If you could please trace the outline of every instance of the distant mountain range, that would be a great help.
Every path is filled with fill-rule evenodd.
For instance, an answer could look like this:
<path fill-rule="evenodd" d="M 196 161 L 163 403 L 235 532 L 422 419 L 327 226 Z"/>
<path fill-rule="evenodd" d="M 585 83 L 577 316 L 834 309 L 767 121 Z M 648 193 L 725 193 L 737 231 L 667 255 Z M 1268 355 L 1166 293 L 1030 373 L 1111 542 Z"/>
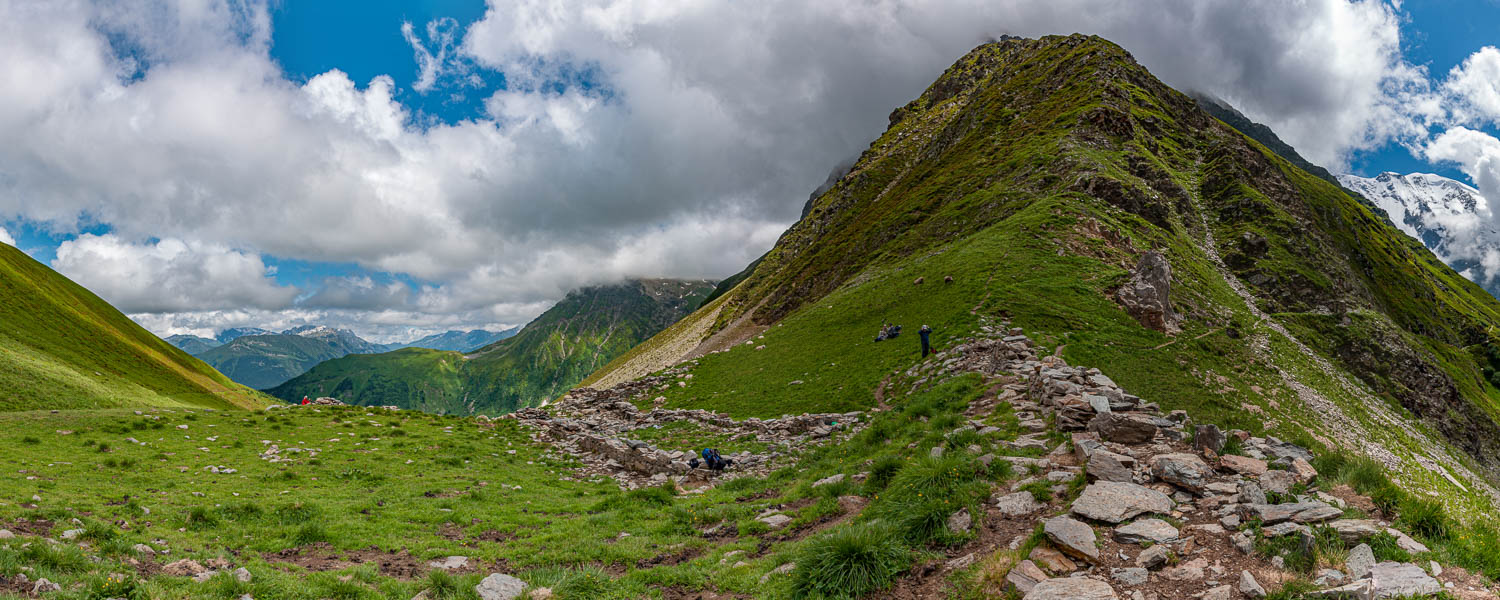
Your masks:
<path fill-rule="evenodd" d="M 1352 175 L 1342 175 L 1338 178 L 1343 185 L 1358 192 L 1383 209 L 1398 228 L 1419 240 L 1447 264 L 1494 295 L 1500 296 L 1500 234 L 1494 226 L 1491 207 L 1476 188 L 1441 175 L 1416 173 L 1404 175 L 1386 171 L 1371 179 Z"/>
<path fill-rule="evenodd" d="M 513 336 L 466 354 L 461 352 L 410 348 L 374 355 L 359 354 L 328 361 L 281 385 L 265 390 L 274 396 L 291 401 L 307 396 L 332 396 L 347 403 L 365 405 L 391 405 L 450 414 L 500 414 L 555 398 L 607 363 L 697 308 L 714 288 L 714 281 L 637 280 L 615 285 L 590 287 L 573 292 Z"/>
<path fill-rule="evenodd" d="M 521 331 L 520 326 L 498 332 L 485 330 L 458 331 L 454 330 L 428 336 L 403 344 L 391 344 L 386 346 L 390 350 L 396 350 L 404 348 L 422 348 L 427 349 L 466 352 L 478 349 L 504 339 L 514 336 Z"/>
<path fill-rule="evenodd" d="M 176 335 L 165 338 L 169 343 L 205 361 L 235 381 L 259 389 L 273 387 L 301 374 L 319 363 L 351 354 L 374 354 L 405 348 L 421 348 L 467 352 L 515 335 L 519 328 L 496 332 L 483 330 L 453 331 L 431 335 L 405 344 L 377 344 L 363 339 L 351 331 L 319 325 L 304 325 L 278 332 L 255 328 L 238 328 L 226 329 L 214 338 L 186 335 Z"/>

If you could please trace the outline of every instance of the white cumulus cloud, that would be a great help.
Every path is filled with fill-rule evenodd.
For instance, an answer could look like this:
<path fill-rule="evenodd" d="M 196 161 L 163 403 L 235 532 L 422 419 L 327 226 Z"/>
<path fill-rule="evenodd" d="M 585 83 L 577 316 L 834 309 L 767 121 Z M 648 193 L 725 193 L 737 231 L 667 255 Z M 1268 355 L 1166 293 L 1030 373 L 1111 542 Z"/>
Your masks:
<path fill-rule="evenodd" d="M 52 265 L 57 271 L 106 298 L 124 312 L 164 312 L 241 307 L 267 309 L 288 308 L 298 292 L 295 288 L 278 285 L 259 256 L 207 244 L 170 239 L 144 244 L 131 243 L 111 234 L 99 235 L 86 234 L 61 244 Z"/>
<path fill-rule="evenodd" d="M 0 227 L 0 243 L 3 243 L 14 246 L 16 242 L 14 238 L 4 227 Z"/>
<path fill-rule="evenodd" d="M 1172 85 L 1213 93 L 1273 128 L 1312 160 L 1335 167 L 1354 150 L 1418 136 L 1432 101 L 1423 71 L 1400 60 L 1400 16 L 1378 0 L 1268 3 L 1233 0 L 1050 0 L 728 1 L 676 0 L 490 0 L 485 17 L 465 29 L 443 18 L 421 27 L 394 22 L 413 49 L 419 93 L 465 83 L 472 74 L 503 72 L 507 86 L 485 101 L 486 114 L 449 124 L 418 123 L 387 76 L 359 82 L 336 70 L 293 82 L 273 59 L 267 3 L 214 0 L 0 2 L 0 139 L 27 141 L 0 145 L 0 219 L 25 218 L 64 233 L 96 221 L 110 226 L 111 237 L 74 242 L 66 266 L 110 300 L 139 313 L 162 313 L 157 327 L 228 321 L 222 311 L 288 310 L 290 289 L 272 284 L 250 264 L 260 256 L 352 263 L 433 283 L 412 290 L 334 282 L 295 310 L 362 311 L 421 324 L 462 314 L 486 323 L 512 323 L 573 287 L 628 276 L 722 277 L 737 271 L 769 247 L 832 167 L 856 155 L 883 130 L 889 111 L 911 100 L 969 48 L 1003 34 L 1097 33 L 1118 42 Z M 247 264 L 241 284 L 189 275 L 188 258 L 167 258 L 161 244 L 182 244 L 186 255 Z M 77 260 L 90 247 L 136 278 L 128 281 Z"/>

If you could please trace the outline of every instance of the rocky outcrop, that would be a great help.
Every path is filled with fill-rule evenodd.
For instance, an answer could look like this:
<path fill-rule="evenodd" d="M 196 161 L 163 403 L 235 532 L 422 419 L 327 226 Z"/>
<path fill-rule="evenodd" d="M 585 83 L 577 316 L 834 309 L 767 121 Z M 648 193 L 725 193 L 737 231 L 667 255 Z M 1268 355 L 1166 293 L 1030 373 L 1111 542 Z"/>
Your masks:
<path fill-rule="evenodd" d="M 1170 301 L 1171 267 L 1167 260 L 1158 252 L 1150 251 L 1143 254 L 1129 280 L 1115 292 L 1115 299 L 1127 313 L 1136 318 L 1143 326 L 1170 334 L 1178 332 L 1181 318 L 1173 309 Z"/>
<path fill-rule="evenodd" d="M 826 442 L 863 426 L 862 413 L 805 414 L 772 419 L 752 418 L 738 421 L 713 411 L 668 409 L 641 410 L 632 402 L 659 389 L 662 383 L 673 381 L 684 370 L 675 368 L 660 376 L 638 379 L 603 390 L 577 388 L 547 408 L 526 408 L 500 418 L 513 419 L 533 430 L 533 438 L 584 464 L 573 476 L 577 478 L 610 477 L 627 489 L 660 484 L 674 478 L 704 480 L 718 477 L 765 476 L 777 460 L 795 448 Z M 680 422 L 690 422 L 709 433 L 766 445 L 771 449 L 760 453 L 719 451 L 734 463 L 730 469 L 721 473 L 690 466 L 698 448 L 663 449 L 633 438 L 632 433 Z"/>

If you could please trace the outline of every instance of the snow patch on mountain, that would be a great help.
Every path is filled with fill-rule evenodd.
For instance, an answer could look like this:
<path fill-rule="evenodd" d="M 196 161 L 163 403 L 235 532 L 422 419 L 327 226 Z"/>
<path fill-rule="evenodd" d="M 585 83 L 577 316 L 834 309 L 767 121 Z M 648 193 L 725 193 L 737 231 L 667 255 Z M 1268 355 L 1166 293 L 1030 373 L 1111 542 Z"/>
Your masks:
<path fill-rule="evenodd" d="M 1384 210 L 1397 227 L 1421 241 L 1442 260 L 1463 275 L 1497 295 L 1500 287 L 1500 234 L 1497 230 L 1491 206 L 1477 189 L 1464 183 L 1435 174 L 1415 173 L 1405 175 L 1387 172 L 1371 178 L 1346 174 L 1337 177 L 1344 186 L 1359 193 Z"/>

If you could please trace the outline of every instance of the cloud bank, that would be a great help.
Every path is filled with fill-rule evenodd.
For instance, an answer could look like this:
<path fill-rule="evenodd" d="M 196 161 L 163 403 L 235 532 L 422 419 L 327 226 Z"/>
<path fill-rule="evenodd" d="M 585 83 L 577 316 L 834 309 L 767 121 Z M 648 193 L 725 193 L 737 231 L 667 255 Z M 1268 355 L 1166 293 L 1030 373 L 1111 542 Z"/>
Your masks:
<path fill-rule="evenodd" d="M 1433 110 L 1426 73 L 1400 60 L 1400 17 L 1390 5 L 1372 0 L 1247 3 L 1236 0 L 1039 0 L 999 3 L 976 0 L 802 1 L 600 0 L 491 0 L 485 17 L 463 29 L 449 19 L 426 24 L 392 23 L 413 47 L 418 93 L 465 86 L 478 74 L 503 74 L 507 86 L 486 99 L 484 115 L 453 123 L 420 123 L 395 97 L 391 77 L 356 82 L 337 69 L 294 83 L 271 58 L 269 8 L 262 1 L 0 2 L 0 136 L 29 143 L 0 145 L 0 219 L 25 218 L 65 233 L 103 222 L 112 233 L 69 241 L 55 265 L 160 332 L 298 318 L 336 319 L 367 332 L 471 319 L 471 323 L 520 323 L 572 287 L 631 276 L 721 277 L 737 271 L 770 246 L 831 168 L 857 154 L 883 130 L 887 113 L 916 96 L 947 66 L 974 46 L 1003 34 L 1097 33 L 1118 42 L 1170 84 L 1215 94 L 1273 128 L 1312 160 L 1337 167 L 1354 151 L 1396 140 L 1418 145 Z M 312 290 L 278 285 L 260 255 L 342 263 L 410 277 L 414 285 L 334 280 Z M 1474 115 L 1498 115 L 1487 56 L 1448 79 L 1471 100 Z"/>

